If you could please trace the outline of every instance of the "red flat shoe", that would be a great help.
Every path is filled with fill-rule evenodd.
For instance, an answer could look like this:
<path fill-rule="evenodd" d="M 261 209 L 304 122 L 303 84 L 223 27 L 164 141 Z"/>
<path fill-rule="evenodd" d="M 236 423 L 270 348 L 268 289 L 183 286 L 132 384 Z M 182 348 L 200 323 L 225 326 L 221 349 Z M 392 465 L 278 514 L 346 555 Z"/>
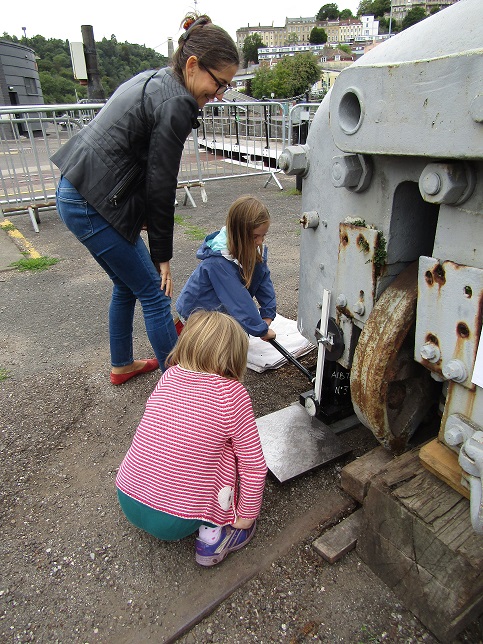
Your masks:
<path fill-rule="evenodd" d="M 132 378 L 138 375 L 149 372 L 153 371 L 159 368 L 159 364 L 157 359 L 147 359 L 145 365 L 140 369 L 125 373 L 121 374 L 116 374 L 111 372 L 110 376 L 110 380 L 113 385 L 119 385 L 123 384 Z"/>

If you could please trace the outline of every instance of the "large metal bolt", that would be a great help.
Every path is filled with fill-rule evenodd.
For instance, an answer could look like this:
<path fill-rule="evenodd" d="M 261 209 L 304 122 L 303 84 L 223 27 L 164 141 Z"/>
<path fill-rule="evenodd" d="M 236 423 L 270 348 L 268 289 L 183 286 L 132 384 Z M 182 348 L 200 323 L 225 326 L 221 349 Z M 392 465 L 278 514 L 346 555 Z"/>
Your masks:
<path fill-rule="evenodd" d="M 470 105 L 470 113 L 474 121 L 481 123 L 483 122 L 483 94 L 479 94 L 473 99 Z"/>
<path fill-rule="evenodd" d="M 422 177 L 422 185 L 424 190 L 427 195 L 434 195 L 438 194 L 441 188 L 441 179 L 439 175 L 435 172 L 430 172 Z"/>
<path fill-rule="evenodd" d="M 458 383 L 464 382 L 468 376 L 467 370 L 465 364 L 461 361 L 457 359 L 452 359 L 443 367 L 442 371 L 443 375 L 447 380 L 451 380 Z"/>
<path fill-rule="evenodd" d="M 432 343 L 426 343 L 421 347 L 420 352 L 421 358 L 428 361 L 432 363 L 436 363 L 440 360 L 441 354 L 440 350 L 438 346 Z"/>
<path fill-rule="evenodd" d="M 304 176 L 307 174 L 309 166 L 308 155 L 308 145 L 301 145 L 289 146 L 284 149 L 277 162 L 279 168 L 284 171 L 285 174 Z"/>
<path fill-rule="evenodd" d="M 370 183 L 372 176 L 372 163 L 370 157 L 359 154 L 348 154 L 339 156 L 333 157 L 331 174 L 332 178 L 332 182 L 335 187 L 344 187 L 349 190 L 357 193 L 366 190 Z"/>
<path fill-rule="evenodd" d="M 365 307 L 363 302 L 361 301 L 359 301 L 355 303 L 353 307 L 353 312 L 361 316 L 363 316 L 365 312 Z"/>
<path fill-rule="evenodd" d="M 356 187 L 361 179 L 363 169 L 360 161 L 357 155 L 344 155 L 344 156 L 333 157 L 332 172 L 332 182 L 335 187 Z"/>
<path fill-rule="evenodd" d="M 300 222 L 304 229 L 311 228 L 317 228 L 319 224 L 319 214 L 315 211 L 306 212 L 302 213 L 302 218 L 301 216 Z"/>
<path fill-rule="evenodd" d="M 467 163 L 431 163 L 426 166 L 420 176 L 419 183 L 420 192 L 424 200 L 430 203 L 441 204 L 460 204 L 467 200 L 473 191 L 475 183 L 474 174 L 471 168 Z"/>
<path fill-rule="evenodd" d="M 472 436 L 475 430 L 457 414 L 451 414 L 448 418 L 444 430 L 444 440 L 449 446 L 456 447 Z"/>

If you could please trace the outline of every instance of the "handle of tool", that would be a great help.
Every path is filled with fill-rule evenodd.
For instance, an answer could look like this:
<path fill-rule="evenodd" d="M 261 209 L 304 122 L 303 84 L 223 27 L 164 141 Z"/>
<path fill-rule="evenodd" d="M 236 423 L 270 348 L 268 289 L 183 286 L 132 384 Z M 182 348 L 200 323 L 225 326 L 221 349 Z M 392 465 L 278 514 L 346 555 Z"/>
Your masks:
<path fill-rule="evenodd" d="M 290 362 L 296 367 L 308 378 L 311 383 L 313 382 L 313 375 L 297 360 L 281 345 L 274 339 L 271 339 L 267 341 L 275 348 Z"/>

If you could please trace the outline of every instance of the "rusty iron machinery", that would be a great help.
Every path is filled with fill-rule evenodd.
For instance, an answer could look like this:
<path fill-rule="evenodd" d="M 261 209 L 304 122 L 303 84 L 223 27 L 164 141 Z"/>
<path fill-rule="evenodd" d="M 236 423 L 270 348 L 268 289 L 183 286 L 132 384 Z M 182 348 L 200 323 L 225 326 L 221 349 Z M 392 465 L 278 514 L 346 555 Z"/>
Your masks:
<path fill-rule="evenodd" d="M 284 172 L 303 178 L 298 329 L 308 339 L 316 343 L 323 295 L 329 292 L 328 322 L 340 338 L 337 363 L 350 373 L 351 398 L 357 415 L 383 445 L 395 452 L 403 451 L 428 414 L 439 423 L 439 438 L 466 463 L 468 477 L 483 476 L 483 351 L 481 340 L 483 303 L 483 27 L 480 0 L 462 0 L 380 44 L 342 71 L 318 108 L 304 144 L 287 146 L 279 163 Z"/>

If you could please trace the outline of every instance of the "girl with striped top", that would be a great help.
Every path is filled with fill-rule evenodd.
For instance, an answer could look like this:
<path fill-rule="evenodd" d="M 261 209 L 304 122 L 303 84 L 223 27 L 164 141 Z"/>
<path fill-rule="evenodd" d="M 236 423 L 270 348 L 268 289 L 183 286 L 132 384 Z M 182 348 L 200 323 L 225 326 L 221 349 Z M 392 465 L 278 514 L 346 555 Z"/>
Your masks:
<path fill-rule="evenodd" d="M 265 478 L 267 470 L 249 396 L 241 382 L 246 369 L 248 338 L 239 324 L 227 314 L 216 311 L 197 311 L 190 316 L 175 347 L 168 357 L 169 366 L 150 397 L 132 443 L 120 467 L 116 480 L 119 502 L 128 520 L 139 528 L 162 540 L 178 540 L 199 530 L 196 540 L 196 561 L 209 567 L 222 561 L 228 553 L 243 547 L 253 536 L 262 501 Z"/>

